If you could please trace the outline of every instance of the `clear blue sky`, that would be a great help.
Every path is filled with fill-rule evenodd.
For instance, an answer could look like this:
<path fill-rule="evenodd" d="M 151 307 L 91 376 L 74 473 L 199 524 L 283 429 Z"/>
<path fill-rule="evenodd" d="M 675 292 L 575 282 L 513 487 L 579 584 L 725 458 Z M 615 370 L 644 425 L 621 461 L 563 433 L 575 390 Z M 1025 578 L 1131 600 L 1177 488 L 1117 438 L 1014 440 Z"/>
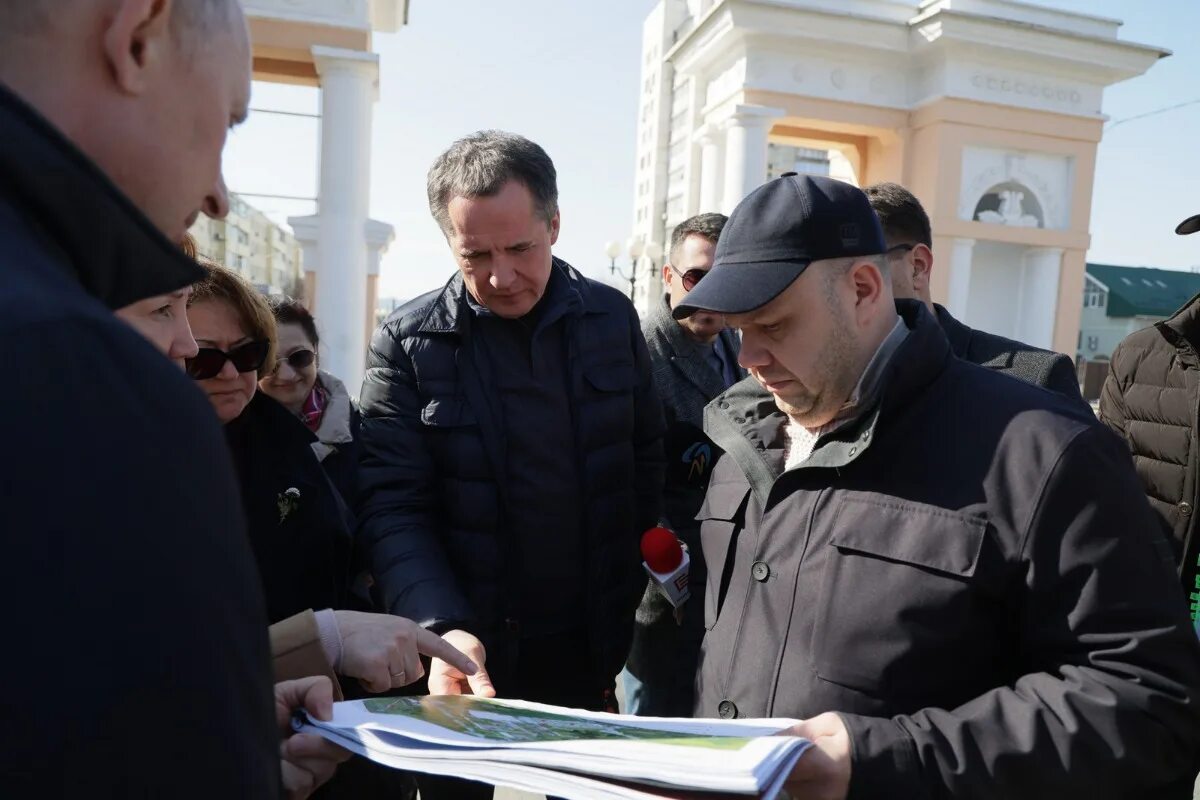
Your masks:
<path fill-rule="evenodd" d="M 398 236 L 384 262 L 380 295 L 407 298 L 440 285 L 454 268 L 443 238 L 428 213 L 424 192 L 424 175 L 431 161 L 457 137 L 491 126 L 521 133 L 544 145 L 558 166 L 563 225 L 556 253 L 595 277 L 607 272 L 606 241 L 627 238 L 631 226 L 635 135 L 642 22 L 654 0 L 524 0 L 507 3 L 483 0 L 411 0 L 410 24 L 398 33 L 375 38 L 381 58 L 381 98 L 376 107 L 371 215 L 394 225 Z M 1091 226 L 1093 245 L 1088 259 L 1106 263 L 1184 268 L 1200 264 L 1200 235 L 1177 238 L 1172 229 L 1183 217 L 1200 212 L 1200 104 L 1112 127 L 1100 147 Z M 1200 27 L 1199 0 L 1041 0 L 1043 4 L 1125 20 L 1121 38 L 1167 48 L 1175 52 L 1141 77 L 1108 89 L 1104 111 L 1113 121 L 1200 98 L 1200 47 L 1191 43 Z M 234 134 L 226 153 L 226 175 L 234 191 L 313 197 L 317 190 L 318 121 L 259 113 Z M 316 113 L 319 104 L 316 90 L 256 84 L 255 107 Z M 313 211 L 311 203 L 248 198 L 276 217 Z"/>

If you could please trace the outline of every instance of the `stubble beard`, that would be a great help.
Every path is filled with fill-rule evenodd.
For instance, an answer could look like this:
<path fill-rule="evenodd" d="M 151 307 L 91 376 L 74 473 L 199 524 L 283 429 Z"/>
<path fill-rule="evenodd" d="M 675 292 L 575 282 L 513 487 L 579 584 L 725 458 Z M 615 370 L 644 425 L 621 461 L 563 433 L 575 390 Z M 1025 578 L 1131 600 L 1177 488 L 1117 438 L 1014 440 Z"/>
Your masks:
<path fill-rule="evenodd" d="M 857 347 L 849 321 L 844 314 L 838 313 L 829 337 L 821 346 L 819 358 L 814 373 L 822 378 L 819 387 L 814 390 L 795 379 L 796 390 L 787 397 L 776 395 L 774 399 L 778 408 L 797 424 L 807 428 L 815 428 L 828 424 L 848 401 L 859 379 L 861 371 L 858 367 Z"/>

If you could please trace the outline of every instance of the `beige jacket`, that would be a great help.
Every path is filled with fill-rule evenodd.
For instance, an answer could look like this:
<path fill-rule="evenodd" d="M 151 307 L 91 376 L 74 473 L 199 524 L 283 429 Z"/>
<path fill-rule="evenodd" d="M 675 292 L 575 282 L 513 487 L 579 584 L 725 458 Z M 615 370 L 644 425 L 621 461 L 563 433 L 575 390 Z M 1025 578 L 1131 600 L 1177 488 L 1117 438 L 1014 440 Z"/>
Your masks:
<path fill-rule="evenodd" d="M 325 675 L 332 681 L 335 701 L 341 701 L 343 697 L 338 680 L 326 658 L 321 642 L 314 612 L 310 609 L 271 625 L 269 631 L 274 676 L 276 681 L 290 680 L 317 675 Z"/>

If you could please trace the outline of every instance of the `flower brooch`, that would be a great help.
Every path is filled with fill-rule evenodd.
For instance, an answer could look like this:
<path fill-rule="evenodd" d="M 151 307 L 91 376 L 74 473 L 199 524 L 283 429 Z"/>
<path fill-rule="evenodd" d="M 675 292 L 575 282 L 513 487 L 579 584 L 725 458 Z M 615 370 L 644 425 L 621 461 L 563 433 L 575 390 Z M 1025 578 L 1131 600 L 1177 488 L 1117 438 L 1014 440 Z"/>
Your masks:
<path fill-rule="evenodd" d="M 279 522 L 282 523 L 293 513 L 298 509 L 301 495 L 300 491 L 296 487 L 291 487 L 277 496 L 277 506 L 279 513 Z"/>

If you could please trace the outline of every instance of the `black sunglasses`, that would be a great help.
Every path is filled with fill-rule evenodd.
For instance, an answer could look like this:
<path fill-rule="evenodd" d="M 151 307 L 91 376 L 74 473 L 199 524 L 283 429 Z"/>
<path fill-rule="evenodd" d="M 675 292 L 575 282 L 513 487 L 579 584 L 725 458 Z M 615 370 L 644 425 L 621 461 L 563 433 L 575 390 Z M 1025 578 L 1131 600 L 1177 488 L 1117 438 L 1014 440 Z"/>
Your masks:
<path fill-rule="evenodd" d="M 272 374 L 278 371 L 280 364 L 286 361 L 293 370 L 299 370 L 307 368 L 313 364 L 316 358 L 315 352 L 308 349 L 300 349 L 286 356 L 277 359 Z"/>
<path fill-rule="evenodd" d="M 186 359 L 187 375 L 196 380 L 204 380 L 212 378 L 220 373 L 226 361 L 231 362 L 240 374 L 260 370 L 267 357 L 270 347 L 269 340 L 255 340 L 235 347 L 228 352 L 215 348 L 200 348 L 196 356 Z"/>
<path fill-rule="evenodd" d="M 685 272 L 681 273 L 672 265 L 669 265 L 672 271 L 682 279 L 682 283 L 685 290 L 690 291 L 707 275 L 707 270 L 696 268 L 690 269 Z"/>

